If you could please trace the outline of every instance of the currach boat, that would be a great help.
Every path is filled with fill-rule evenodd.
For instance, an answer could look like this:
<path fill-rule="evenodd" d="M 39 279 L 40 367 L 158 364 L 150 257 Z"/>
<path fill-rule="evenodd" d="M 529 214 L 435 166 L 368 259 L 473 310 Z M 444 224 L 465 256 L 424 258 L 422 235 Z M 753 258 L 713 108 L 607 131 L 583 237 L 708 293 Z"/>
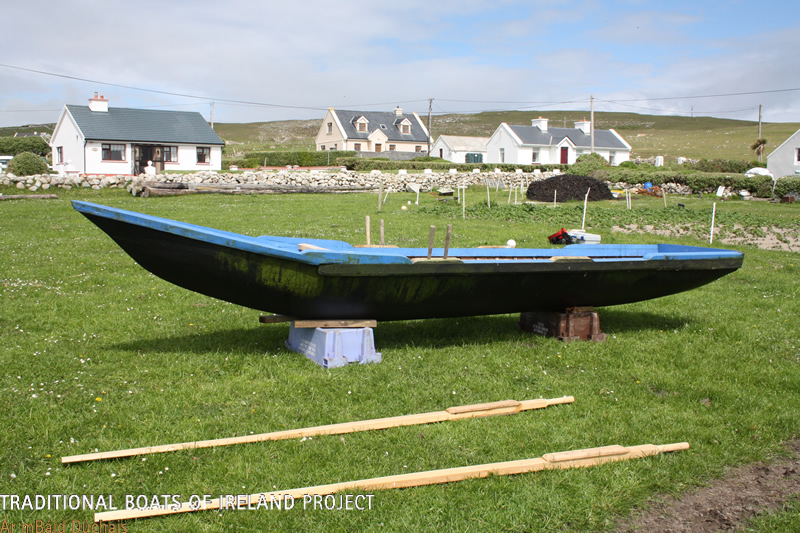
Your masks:
<path fill-rule="evenodd" d="M 105 232 L 140 265 L 158 277 L 189 290 L 246 307 L 302 319 L 371 319 L 383 321 L 485 315 L 537 311 L 559 311 L 578 306 L 598 307 L 630 303 L 665 296 L 700 287 L 738 269 L 743 263 L 743 253 L 729 250 L 677 245 L 570 245 L 559 248 L 529 249 L 507 248 L 451 248 L 446 259 L 442 248 L 434 248 L 430 260 L 427 248 L 356 247 L 343 241 L 265 236 L 253 237 L 75 200 L 72 206 Z"/>

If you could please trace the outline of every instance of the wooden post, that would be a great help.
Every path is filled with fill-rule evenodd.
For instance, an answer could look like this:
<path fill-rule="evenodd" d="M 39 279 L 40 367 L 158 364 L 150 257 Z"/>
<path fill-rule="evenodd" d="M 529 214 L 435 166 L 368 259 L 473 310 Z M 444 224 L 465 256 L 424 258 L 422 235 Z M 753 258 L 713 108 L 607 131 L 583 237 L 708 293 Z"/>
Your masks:
<path fill-rule="evenodd" d="M 615 445 L 545 454 L 541 458 L 526 459 L 386 476 L 382 477 L 293 489 L 238 496 L 234 502 L 227 502 L 220 498 L 204 501 L 186 502 L 159 508 L 122 510 L 94 513 L 95 522 L 123 520 L 215 509 L 257 507 L 260 503 L 268 507 L 271 501 L 282 502 L 288 497 L 300 498 L 312 495 L 327 495 L 349 490 L 369 491 L 395 489 L 448 483 L 471 479 L 485 478 L 491 476 L 513 475 L 550 470 L 590 467 L 606 463 L 639 458 L 689 449 L 688 442 L 661 445 L 648 444 L 626 447 Z"/>
<path fill-rule="evenodd" d="M 433 224 L 430 228 L 430 233 L 428 250 L 427 259 L 431 259 L 434 242 L 435 231 L 435 227 Z"/>
<path fill-rule="evenodd" d="M 384 223 L 384 219 L 380 219 L 380 242 L 381 246 L 385 245 L 385 238 Z"/>
<path fill-rule="evenodd" d="M 383 197 L 383 193 L 384 187 L 383 180 L 380 180 L 379 184 L 378 201 L 378 212 L 380 213 L 382 210 Z"/>
<path fill-rule="evenodd" d="M 452 232 L 452 225 L 448 223 L 447 227 L 445 244 L 443 257 L 446 259 L 448 255 L 450 244 Z"/>
<path fill-rule="evenodd" d="M 714 228 L 715 220 L 716 202 L 714 202 L 713 205 L 712 210 L 712 214 L 710 232 L 710 236 L 709 243 L 713 245 L 713 240 Z"/>
<path fill-rule="evenodd" d="M 371 246 L 371 238 L 370 221 L 370 217 L 366 215 L 366 242 L 367 246 Z"/>

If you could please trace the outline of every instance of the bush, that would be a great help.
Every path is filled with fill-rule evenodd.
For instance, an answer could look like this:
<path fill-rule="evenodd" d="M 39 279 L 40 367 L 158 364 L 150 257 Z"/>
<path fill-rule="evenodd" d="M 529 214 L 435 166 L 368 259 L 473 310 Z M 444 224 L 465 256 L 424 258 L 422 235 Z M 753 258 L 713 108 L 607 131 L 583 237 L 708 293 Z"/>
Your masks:
<path fill-rule="evenodd" d="M 636 163 L 632 161 L 628 160 L 621 163 L 617 166 L 617 168 L 626 169 L 636 169 L 637 167 Z"/>
<path fill-rule="evenodd" d="M 46 162 L 39 155 L 29 152 L 24 152 L 15 156 L 8 164 L 7 172 L 19 176 L 27 176 L 48 173 L 48 167 Z"/>
<path fill-rule="evenodd" d="M 580 155 L 574 164 L 570 165 L 569 169 L 570 173 L 577 175 L 591 176 L 599 179 L 603 179 L 606 177 L 601 175 L 595 176 L 595 172 L 604 170 L 609 167 L 609 163 L 603 157 L 596 153 Z"/>

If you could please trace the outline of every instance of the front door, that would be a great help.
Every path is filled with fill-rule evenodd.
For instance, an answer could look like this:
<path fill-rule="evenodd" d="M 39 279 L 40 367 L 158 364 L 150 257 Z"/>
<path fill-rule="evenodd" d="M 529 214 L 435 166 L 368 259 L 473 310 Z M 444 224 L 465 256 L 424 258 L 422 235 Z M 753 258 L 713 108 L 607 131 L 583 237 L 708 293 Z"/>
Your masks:
<path fill-rule="evenodd" d="M 561 150 L 561 155 L 560 162 L 565 165 L 569 163 L 568 162 L 569 151 L 568 147 L 562 147 Z"/>
<path fill-rule="evenodd" d="M 148 161 L 152 161 L 152 163 L 158 173 L 162 173 L 164 169 L 163 150 L 163 146 L 151 145 L 134 145 L 134 174 L 137 175 L 143 173 Z"/>

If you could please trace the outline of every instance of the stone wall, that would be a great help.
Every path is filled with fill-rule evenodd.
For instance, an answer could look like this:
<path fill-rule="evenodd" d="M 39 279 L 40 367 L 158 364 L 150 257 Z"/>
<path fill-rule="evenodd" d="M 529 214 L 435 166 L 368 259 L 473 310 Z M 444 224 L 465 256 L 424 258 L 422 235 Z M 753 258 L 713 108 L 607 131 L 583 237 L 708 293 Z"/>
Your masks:
<path fill-rule="evenodd" d="M 485 173 L 442 173 L 384 174 L 377 171 L 366 173 L 342 170 L 331 172 L 317 171 L 281 170 L 276 171 L 212 172 L 203 172 L 187 174 L 167 173 L 154 176 L 128 176 L 124 175 L 108 176 L 97 175 L 87 176 L 83 175 L 73 176 L 43 175 L 17 177 L 10 174 L 0 175 L 0 184 L 35 191 L 45 190 L 56 187 L 65 189 L 80 188 L 89 188 L 97 190 L 105 188 L 125 188 L 136 195 L 145 180 L 169 183 L 242 184 L 294 186 L 305 188 L 312 187 L 380 187 L 382 182 L 385 192 L 406 191 L 409 184 L 419 185 L 422 191 L 428 191 L 441 187 L 451 187 L 489 184 L 490 186 L 515 187 L 525 186 L 532 181 L 552 177 L 554 173 Z"/>

